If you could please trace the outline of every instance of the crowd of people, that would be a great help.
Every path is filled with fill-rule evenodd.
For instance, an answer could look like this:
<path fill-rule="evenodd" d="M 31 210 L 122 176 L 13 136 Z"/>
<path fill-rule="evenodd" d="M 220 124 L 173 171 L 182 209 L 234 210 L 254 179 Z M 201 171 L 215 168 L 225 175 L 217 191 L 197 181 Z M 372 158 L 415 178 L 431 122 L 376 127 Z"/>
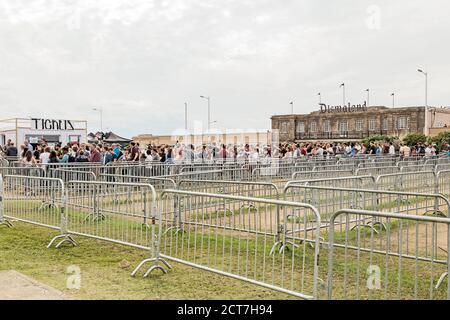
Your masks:
<path fill-rule="evenodd" d="M 44 142 L 33 146 L 28 140 L 18 149 L 12 140 L 8 140 L 2 151 L 8 157 L 18 157 L 26 165 L 57 163 L 96 163 L 106 165 L 111 162 L 124 161 L 137 161 L 171 163 L 182 162 L 198 162 L 218 159 L 236 161 L 244 159 L 251 159 L 255 160 L 266 158 L 292 159 L 306 157 L 317 157 L 328 158 L 336 156 L 356 157 L 367 155 L 381 156 L 385 155 L 405 157 L 419 156 L 430 157 L 437 155 L 436 145 L 432 144 L 420 143 L 411 147 L 403 143 L 396 145 L 392 143 L 371 143 L 367 146 L 359 142 L 345 143 L 284 143 L 277 146 L 267 145 L 263 146 L 246 144 L 240 145 L 218 145 L 214 143 L 195 147 L 191 144 L 180 144 L 155 146 L 149 145 L 143 148 L 136 142 L 132 142 L 126 147 L 116 144 L 109 145 L 80 143 L 51 146 Z M 450 154 L 450 147 L 447 142 L 444 151 Z"/>

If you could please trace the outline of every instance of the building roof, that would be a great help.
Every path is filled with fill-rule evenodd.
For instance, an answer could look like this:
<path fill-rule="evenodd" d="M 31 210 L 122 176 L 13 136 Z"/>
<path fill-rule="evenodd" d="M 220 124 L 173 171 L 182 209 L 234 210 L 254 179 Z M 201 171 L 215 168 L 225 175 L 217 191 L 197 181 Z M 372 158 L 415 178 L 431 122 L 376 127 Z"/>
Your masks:
<path fill-rule="evenodd" d="M 105 134 L 105 139 L 102 141 L 109 143 L 128 143 L 132 141 L 131 139 L 128 139 L 120 136 L 112 132 L 109 132 Z"/>
<path fill-rule="evenodd" d="M 104 133 L 98 132 L 94 134 L 92 132 L 88 134 L 88 138 L 89 142 L 97 142 L 102 141 L 108 143 L 128 143 L 132 141 L 131 139 L 128 139 L 120 136 L 112 132 L 108 132 Z M 103 138 L 103 139 L 100 138 L 104 137 Z"/>

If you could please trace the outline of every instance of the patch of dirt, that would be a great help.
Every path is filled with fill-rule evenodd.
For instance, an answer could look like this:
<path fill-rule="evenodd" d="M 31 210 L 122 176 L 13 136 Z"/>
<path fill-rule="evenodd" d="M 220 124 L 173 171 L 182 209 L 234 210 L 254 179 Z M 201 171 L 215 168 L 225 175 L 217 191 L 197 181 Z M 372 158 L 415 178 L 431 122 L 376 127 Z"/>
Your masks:
<path fill-rule="evenodd" d="M 68 296 L 59 291 L 38 282 L 16 271 L 5 271 L 0 273 L 0 300 L 71 300 Z"/>

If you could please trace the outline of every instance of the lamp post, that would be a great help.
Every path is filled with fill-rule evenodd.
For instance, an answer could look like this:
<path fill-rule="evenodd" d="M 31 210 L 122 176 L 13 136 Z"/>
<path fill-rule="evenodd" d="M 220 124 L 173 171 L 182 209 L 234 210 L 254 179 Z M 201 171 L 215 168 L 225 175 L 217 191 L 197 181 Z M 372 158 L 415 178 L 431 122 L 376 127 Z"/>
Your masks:
<path fill-rule="evenodd" d="M 321 93 L 320 92 L 318 93 L 319 99 L 319 105 L 323 104 L 322 103 Z"/>
<path fill-rule="evenodd" d="M 370 105 L 369 101 L 370 95 L 370 89 L 368 89 L 364 90 L 367 92 L 367 107 L 371 106 Z"/>
<path fill-rule="evenodd" d="M 291 108 L 291 114 L 294 114 L 294 102 L 292 101 L 290 102 Z"/>
<path fill-rule="evenodd" d="M 100 116 L 100 130 L 103 134 L 103 109 L 101 108 L 94 108 L 91 110 L 99 112 Z"/>
<path fill-rule="evenodd" d="M 211 120 L 210 117 L 210 100 L 211 100 L 209 96 L 200 96 L 200 98 L 206 99 L 208 102 L 208 132 L 210 129 Z"/>
<path fill-rule="evenodd" d="M 422 69 L 418 69 L 418 72 L 423 74 L 425 77 L 425 117 L 424 134 L 427 136 L 429 134 L 428 121 L 428 72 L 423 71 Z"/>
<path fill-rule="evenodd" d="M 189 103 L 185 102 L 185 130 L 187 134 L 188 126 L 187 114 L 188 112 L 188 104 Z"/>
<path fill-rule="evenodd" d="M 392 99 L 392 108 L 395 108 L 395 93 L 391 93 Z"/>
<path fill-rule="evenodd" d="M 347 105 L 346 104 L 345 93 L 345 83 L 342 83 L 340 86 L 340 88 L 343 88 L 343 106 Z"/>

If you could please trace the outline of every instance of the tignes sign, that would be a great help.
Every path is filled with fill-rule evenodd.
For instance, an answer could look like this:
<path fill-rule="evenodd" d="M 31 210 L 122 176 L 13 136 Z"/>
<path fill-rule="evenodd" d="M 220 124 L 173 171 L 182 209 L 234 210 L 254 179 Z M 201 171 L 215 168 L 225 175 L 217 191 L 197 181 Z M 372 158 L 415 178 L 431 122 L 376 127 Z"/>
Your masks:
<path fill-rule="evenodd" d="M 348 103 L 348 105 L 340 106 L 333 106 L 327 105 L 323 103 L 319 104 L 320 106 L 320 112 L 323 113 L 348 113 L 359 112 L 363 112 L 367 111 L 368 108 L 366 103 L 365 100 L 363 104 L 353 105 L 350 104 L 352 103 Z"/>
<path fill-rule="evenodd" d="M 31 119 L 32 123 L 32 128 L 35 130 L 60 130 L 70 131 L 75 130 L 74 126 L 70 120 L 55 120 L 49 119 L 33 118 Z"/>

